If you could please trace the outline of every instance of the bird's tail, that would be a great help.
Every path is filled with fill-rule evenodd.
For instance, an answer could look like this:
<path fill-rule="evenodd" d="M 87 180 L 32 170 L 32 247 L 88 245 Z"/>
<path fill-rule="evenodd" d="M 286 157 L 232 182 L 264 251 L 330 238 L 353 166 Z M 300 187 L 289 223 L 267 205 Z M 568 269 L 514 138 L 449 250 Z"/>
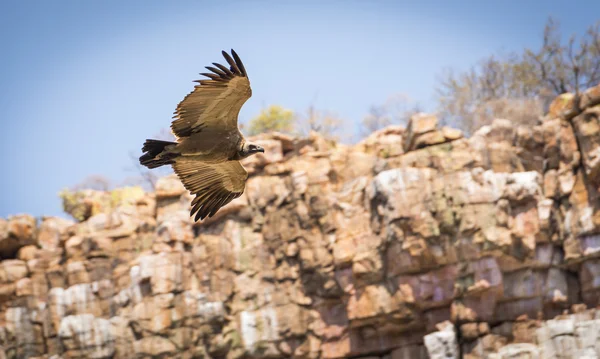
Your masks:
<path fill-rule="evenodd" d="M 159 167 L 163 165 L 168 165 L 174 163 L 173 159 L 178 156 L 177 154 L 165 152 L 167 153 L 162 153 L 168 145 L 175 145 L 178 143 L 167 141 L 157 140 L 151 139 L 147 139 L 142 147 L 142 151 L 145 152 L 139 159 L 140 163 L 150 169 Z"/>

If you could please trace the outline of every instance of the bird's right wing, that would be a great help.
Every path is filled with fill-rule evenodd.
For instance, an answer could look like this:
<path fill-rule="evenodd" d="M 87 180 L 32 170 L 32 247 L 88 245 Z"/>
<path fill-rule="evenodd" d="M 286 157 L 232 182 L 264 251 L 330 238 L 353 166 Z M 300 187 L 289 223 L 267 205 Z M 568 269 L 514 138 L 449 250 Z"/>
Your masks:
<path fill-rule="evenodd" d="M 230 161 L 218 163 L 207 163 L 185 158 L 185 156 L 177 159 L 173 166 L 174 171 L 179 177 L 186 189 L 195 196 L 190 214 L 191 217 L 196 213 L 195 220 L 211 217 L 222 207 L 243 194 L 248 174 L 239 161 Z"/>
<path fill-rule="evenodd" d="M 226 51 L 221 51 L 230 66 L 229 68 L 217 63 L 213 63 L 216 67 L 206 67 L 212 73 L 200 73 L 209 78 L 195 81 L 199 83 L 192 92 L 187 95 L 177 106 L 171 125 L 172 132 L 177 138 L 187 137 L 204 129 L 208 132 L 227 133 L 238 130 L 237 117 L 242 106 L 252 95 L 250 84 L 245 68 L 236 52 L 232 50 L 233 59 Z"/>

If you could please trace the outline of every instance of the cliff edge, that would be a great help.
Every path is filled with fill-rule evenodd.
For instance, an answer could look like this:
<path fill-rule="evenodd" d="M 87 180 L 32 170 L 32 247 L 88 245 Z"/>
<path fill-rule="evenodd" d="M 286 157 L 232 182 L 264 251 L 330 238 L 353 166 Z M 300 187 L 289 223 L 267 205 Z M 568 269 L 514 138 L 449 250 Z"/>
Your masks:
<path fill-rule="evenodd" d="M 193 224 L 189 216 L 190 196 L 175 176 L 161 178 L 152 194 L 132 186 L 108 192 L 84 191 L 63 194 L 64 206 L 76 221 L 18 215 L 0 221 L 0 358 L 387 358 L 598 358 L 600 354 L 600 221 L 600 85 L 577 97 L 566 93 L 555 100 L 542 124 L 531 128 L 519 127 L 502 118 L 465 139 L 456 129 L 439 126 L 435 115 L 414 115 L 406 129 L 392 126 L 376 132 L 355 146 L 344 146 L 314 134 L 308 138 L 293 138 L 275 133 L 256 139 L 267 151 L 243 162 L 251 174 L 245 193 L 204 224 Z"/>

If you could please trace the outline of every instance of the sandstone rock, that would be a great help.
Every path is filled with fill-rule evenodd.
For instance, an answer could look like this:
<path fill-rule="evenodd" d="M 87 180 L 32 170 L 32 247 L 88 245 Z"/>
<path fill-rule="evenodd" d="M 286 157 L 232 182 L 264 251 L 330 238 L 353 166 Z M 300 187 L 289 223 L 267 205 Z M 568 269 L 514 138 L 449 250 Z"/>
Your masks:
<path fill-rule="evenodd" d="M 548 117 L 551 118 L 557 118 L 561 117 L 565 118 L 572 117 L 576 110 L 576 106 L 575 95 L 570 93 L 566 93 L 559 96 L 550 104 L 549 108 Z"/>
<path fill-rule="evenodd" d="M 270 138 L 271 138 L 280 142 L 284 153 L 287 153 L 294 150 L 295 148 L 295 139 L 291 136 L 282 133 L 276 132 L 272 132 L 269 134 Z"/>
<path fill-rule="evenodd" d="M 38 240 L 41 247 L 48 250 L 56 250 L 59 248 L 62 236 L 66 234 L 67 228 L 73 225 L 73 221 L 72 221 L 57 217 L 44 217 L 41 224 L 39 228 L 38 236 Z"/>
<path fill-rule="evenodd" d="M 539 125 L 532 128 L 523 126 L 517 127 L 515 143 L 516 151 L 518 157 L 525 171 L 536 171 L 542 173 L 544 170 L 544 157 L 543 152 L 544 148 L 543 127 Z"/>
<path fill-rule="evenodd" d="M 579 276 L 583 299 L 586 304 L 590 306 L 595 306 L 600 304 L 600 260 L 588 260 L 581 265 Z"/>
<path fill-rule="evenodd" d="M 482 166 L 482 159 L 481 154 L 473 150 L 468 140 L 461 139 L 455 141 L 431 146 L 409 152 L 398 157 L 393 157 L 388 159 L 383 162 L 383 167 L 376 172 L 380 172 L 384 170 L 402 167 L 407 167 L 430 168 L 446 173 L 461 171 L 467 168 L 479 167 Z"/>
<path fill-rule="evenodd" d="M 458 267 L 455 265 L 449 265 L 437 270 L 424 274 L 408 276 L 400 276 L 397 278 L 399 287 L 407 286 L 405 290 L 413 296 L 415 302 L 419 307 L 426 308 L 438 307 L 443 306 L 451 302 L 454 297 L 454 292 L 455 282 L 458 276 Z"/>
<path fill-rule="evenodd" d="M 479 336 L 478 325 L 477 323 L 467 323 L 460 326 L 460 332 L 462 337 L 468 340 L 476 339 Z"/>
<path fill-rule="evenodd" d="M 544 152 L 544 140 L 542 128 L 527 129 L 520 127 L 516 128 L 511 121 L 500 119 L 495 119 L 490 126 L 484 126 L 475 132 L 468 141 L 473 149 L 480 154 L 482 166 L 487 169 L 491 169 L 497 172 L 515 172 L 530 171 L 534 170 L 540 173 L 543 169 Z M 548 129 L 548 138 L 550 138 L 552 131 Z"/>
<path fill-rule="evenodd" d="M 424 358 L 428 356 L 425 346 L 421 345 L 410 345 L 404 346 L 399 348 L 392 351 L 389 357 L 381 357 L 387 359 L 393 359 L 416 358 Z"/>
<path fill-rule="evenodd" d="M 67 356 L 81 356 L 89 358 L 105 358 L 114 355 L 114 339 L 111 332 L 110 322 L 107 319 L 97 318 L 90 314 L 83 314 L 81 315 L 73 315 L 65 317 L 61 322 L 58 334 Z"/>
<path fill-rule="evenodd" d="M 19 260 L 3 260 L 0 264 L 0 282 L 15 282 L 27 276 L 28 274 L 28 270 L 26 262 Z"/>
<path fill-rule="evenodd" d="M 28 308 L 22 307 L 11 307 L 6 309 L 5 322 L 8 333 L 5 333 L 4 344 L 8 344 L 12 346 L 16 357 L 29 357 L 38 356 L 44 354 L 44 338 L 41 326 L 33 322 L 32 313 Z M 11 336 L 15 339 L 11 340 L 6 343 L 6 336 Z"/>
<path fill-rule="evenodd" d="M 89 314 L 98 317 L 102 316 L 102 310 L 100 300 L 95 294 L 90 284 L 81 284 L 72 286 L 65 290 L 61 288 L 54 288 L 50 290 L 48 302 L 49 312 L 52 326 L 49 329 L 51 333 L 57 333 L 60 329 L 62 321 L 68 314 L 67 313 L 75 315 L 84 314 Z"/>
<path fill-rule="evenodd" d="M 23 279 L 18 280 L 16 284 L 16 295 L 19 296 L 26 296 L 33 295 L 33 284 L 30 278 L 21 278 Z"/>
<path fill-rule="evenodd" d="M 388 126 L 380 130 L 374 132 L 356 145 L 357 149 L 363 152 L 376 155 L 380 157 L 386 158 L 398 156 L 404 154 L 403 143 L 403 135 L 405 131 L 403 127 L 395 125 L 397 126 Z"/>
<path fill-rule="evenodd" d="M 454 141 L 462 138 L 463 134 L 461 130 L 451 128 L 447 126 L 444 126 L 441 130 L 443 135 L 444 135 L 446 141 Z"/>
<path fill-rule="evenodd" d="M 145 337 L 139 340 L 135 341 L 133 347 L 135 352 L 142 356 L 157 357 L 167 357 L 171 356 L 175 354 L 177 349 L 172 341 L 169 340 L 160 336 L 151 336 L 149 337 Z"/>
<path fill-rule="evenodd" d="M 503 197 L 514 203 L 521 203 L 525 201 L 536 200 L 542 195 L 542 191 L 541 187 L 542 181 L 540 174 L 536 172 L 521 172 L 519 173 L 514 173 L 506 177 L 506 185 Z"/>
<path fill-rule="evenodd" d="M 578 170 L 572 192 L 569 197 L 570 207 L 565 211 L 564 228 L 566 233 L 576 236 L 580 236 L 593 233 L 600 224 L 600 192 L 585 180 L 583 172 Z"/>
<path fill-rule="evenodd" d="M 574 355 L 577 349 L 577 344 L 576 339 L 573 335 L 575 330 L 575 321 L 571 318 L 563 320 L 551 320 L 545 323 L 542 327 L 537 330 L 537 340 L 540 346 L 542 357 L 551 357 L 555 356 L 559 353 L 568 357 Z"/>
<path fill-rule="evenodd" d="M 515 139 L 516 131 L 517 129 L 513 122 L 507 119 L 494 119 L 491 124 L 490 130 L 486 137 L 489 140 L 493 142 L 503 142 L 512 143 Z"/>
<path fill-rule="evenodd" d="M 111 205 L 113 208 L 123 206 L 135 206 L 141 200 L 143 200 L 145 193 L 141 187 L 137 186 L 130 186 L 126 187 L 120 188 L 110 191 L 111 201 Z"/>
<path fill-rule="evenodd" d="M 180 242 L 188 245 L 192 243 L 194 235 L 192 227 L 192 223 L 188 211 L 177 211 L 164 216 L 156 229 L 157 233 L 157 239 L 166 243 L 175 242 Z"/>
<path fill-rule="evenodd" d="M 10 357 L 99 357 L 304 358 L 356 358 L 383 359 L 445 357 L 479 358 L 554 357 L 592 358 L 599 355 L 599 312 L 596 308 L 600 294 L 600 193 L 595 177 L 596 124 L 596 90 L 589 90 L 576 105 L 532 128 L 515 126 L 511 119 L 497 119 L 467 139 L 448 127 L 438 129 L 435 117 L 423 114 L 413 117 L 407 131 L 396 125 L 380 130 L 354 146 L 337 144 L 313 132 L 307 139 L 275 134 L 257 136 L 268 153 L 245 161 L 251 173 L 245 192 L 208 221 L 196 224 L 189 217 L 191 196 L 173 175 L 158 182 L 155 195 L 132 188 L 108 192 L 83 191 L 62 195 L 68 210 L 79 222 L 44 217 L 38 229 L 32 217 L 20 216 L 0 221 L 0 243 L 11 243 L 18 237 L 26 241 L 0 263 L 0 353 Z"/>
<path fill-rule="evenodd" d="M 412 116 L 409 121 L 403 140 L 404 148 L 405 152 L 416 149 L 445 142 L 446 138 L 442 132 L 437 129 L 438 123 L 438 119 L 434 115 L 430 115 L 421 113 Z"/>
<path fill-rule="evenodd" d="M 588 109 L 574 118 L 572 121 L 581 154 L 583 166 L 586 174 L 590 181 L 600 188 L 600 106 L 596 106 Z"/>
<path fill-rule="evenodd" d="M 459 359 L 459 351 L 455 332 L 453 326 L 449 323 L 443 330 L 426 335 L 423 339 L 430 359 L 454 358 Z"/>
<path fill-rule="evenodd" d="M 21 243 L 30 242 L 27 244 L 32 244 L 36 243 L 36 220 L 32 216 L 26 215 L 20 215 L 9 218 L 8 225 L 8 232 L 9 236 L 13 236 L 15 238 Z"/>
<path fill-rule="evenodd" d="M 381 198 L 382 204 L 376 208 L 377 213 L 385 218 L 387 222 L 396 218 L 407 217 L 414 215 L 418 215 L 421 211 L 426 201 L 427 197 L 431 196 L 432 188 L 431 182 L 435 172 L 430 169 L 404 168 L 385 171 L 378 174 L 367 191 L 370 199 Z M 403 206 L 396 207 L 394 203 L 403 203 Z"/>
<path fill-rule="evenodd" d="M 256 353 L 261 350 L 261 348 L 269 347 L 268 342 L 273 342 L 280 339 L 279 332 L 277 324 L 278 322 L 277 314 L 274 308 L 265 308 L 255 312 L 245 311 L 241 312 L 239 316 L 239 332 L 241 337 L 241 341 L 245 349 L 250 353 Z"/>
<path fill-rule="evenodd" d="M 556 198 L 558 195 L 558 174 L 555 168 L 547 171 L 544 175 L 544 185 L 543 189 L 544 191 L 544 195 L 548 198 Z"/>
<path fill-rule="evenodd" d="M 255 206 L 259 208 L 264 208 L 270 203 L 274 203 L 275 206 L 278 206 L 284 202 L 290 194 L 290 190 L 286 185 L 282 178 L 278 177 L 251 177 L 246 184 L 246 190 L 248 197 L 248 201 L 251 206 Z"/>
<path fill-rule="evenodd" d="M 390 320 L 404 323 L 406 325 L 412 321 L 417 319 L 415 313 L 405 304 L 414 302 L 414 298 L 412 298 L 411 293 L 404 288 L 400 288 L 395 292 L 390 293 L 387 288 L 381 285 L 372 285 L 356 291 L 354 295 L 350 297 L 347 307 L 348 318 L 351 326 L 355 326 L 359 327 L 376 319 L 382 319 L 386 316 L 393 313 Z"/>
<path fill-rule="evenodd" d="M 0 259 L 6 259 L 15 258 L 20 248 L 30 245 L 34 245 L 37 244 L 37 229 L 36 220 L 32 217 L 28 215 L 19 215 L 8 218 L 8 221 L 2 220 L 0 222 Z"/>
<path fill-rule="evenodd" d="M 600 85 L 596 85 L 596 86 L 585 90 L 582 95 L 580 100 L 579 107 L 581 109 L 585 109 L 600 104 Z"/>
<path fill-rule="evenodd" d="M 500 359 L 523 358 L 532 358 L 530 359 L 540 358 L 540 351 L 535 345 L 526 343 L 521 343 L 517 344 L 510 344 L 501 348 L 498 353 Z"/>
<path fill-rule="evenodd" d="M 125 358 L 131 356 L 134 352 L 134 346 L 135 338 L 130 326 L 129 321 L 122 317 L 118 316 L 115 316 L 109 319 L 110 325 L 110 335 L 114 340 L 114 354 L 115 358 Z"/>
<path fill-rule="evenodd" d="M 179 196 L 158 198 L 156 202 L 156 209 L 155 220 L 158 222 L 162 221 L 164 217 L 169 215 L 175 212 L 188 212 L 191 208 L 191 202 L 194 197 L 188 192 L 190 191 L 186 191 Z"/>
<path fill-rule="evenodd" d="M 75 192 L 68 191 L 63 191 L 60 195 L 63 201 L 63 209 L 79 222 L 85 221 L 91 217 L 101 213 L 108 213 L 114 208 L 124 205 L 127 206 L 135 206 L 138 201 L 144 196 L 144 191 L 139 187 L 123 187 L 125 188 L 116 189 L 110 192 L 105 192 L 87 189 Z"/>
<path fill-rule="evenodd" d="M 131 236 L 142 227 L 145 223 L 142 218 L 137 215 L 135 207 L 131 205 L 123 205 L 108 213 L 101 213 L 90 218 L 86 223 L 88 226 L 89 234 L 93 234 L 96 236 L 102 236 L 112 238 L 121 238 Z M 79 234 L 88 234 L 85 230 L 79 232 Z"/>
<path fill-rule="evenodd" d="M 331 163 L 336 176 L 335 178 L 339 183 L 343 183 L 347 181 L 350 181 L 358 177 L 372 175 L 374 165 L 376 160 L 376 156 L 357 151 L 350 151 L 346 150 L 344 151 L 335 151 L 331 157 Z"/>
<path fill-rule="evenodd" d="M 23 261 L 28 262 L 31 260 L 35 260 L 38 255 L 38 249 L 37 247 L 33 245 L 28 245 L 30 246 L 21 247 L 19 250 L 17 254 L 17 258 Z"/>
<path fill-rule="evenodd" d="M 177 290 L 181 290 L 182 286 L 182 271 L 181 267 L 183 258 L 179 253 L 161 253 L 154 255 L 148 255 L 139 257 L 139 270 L 139 279 L 149 279 L 151 287 L 152 293 L 157 294 L 162 294 Z"/>
<path fill-rule="evenodd" d="M 173 197 L 178 197 L 185 193 L 186 191 L 185 187 L 179 179 L 176 174 L 172 174 L 161 178 L 156 182 L 155 191 L 157 200 Z"/>

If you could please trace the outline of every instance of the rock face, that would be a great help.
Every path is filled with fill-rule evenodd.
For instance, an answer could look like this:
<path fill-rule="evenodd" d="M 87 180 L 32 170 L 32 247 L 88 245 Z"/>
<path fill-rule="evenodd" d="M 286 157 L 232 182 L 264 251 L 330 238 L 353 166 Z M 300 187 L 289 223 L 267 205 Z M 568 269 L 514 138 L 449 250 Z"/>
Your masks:
<path fill-rule="evenodd" d="M 412 118 L 407 130 L 391 125 L 351 147 L 333 143 L 314 134 L 303 140 L 275 134 L 260 138 L 267 152 L 244 163 L 251 173 L 245 193 L 203 224 L 192 223 L 189 217 L 191 196 L 174 176 L 160 179 L 153 194 L 130 188 L 108 193 L 91 191 L 61 195 L 75 222 L 50 217 L 37 221 L 26 214 L 0 220 L 0 358 L 382 358 L 597 358 L 600 354 L 600 309 L 600 275 L 600 89 L 590 89 L 581 99 L 561 96 L 541 126 L 522 128 L 500 119 L 466 139 L 455 129 L 439 128 L 437 118 L 422 113 Z"/>

